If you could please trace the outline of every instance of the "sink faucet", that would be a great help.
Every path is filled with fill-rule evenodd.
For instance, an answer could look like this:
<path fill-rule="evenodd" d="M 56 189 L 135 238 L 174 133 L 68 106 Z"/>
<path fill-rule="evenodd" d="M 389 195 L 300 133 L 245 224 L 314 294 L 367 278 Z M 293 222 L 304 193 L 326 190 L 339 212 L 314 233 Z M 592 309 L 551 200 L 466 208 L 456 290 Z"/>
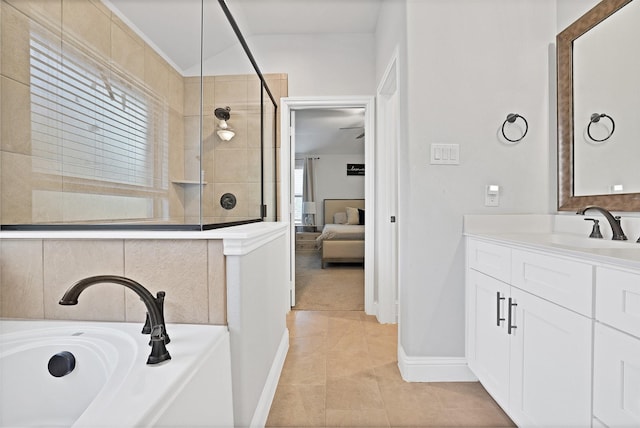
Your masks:
<path fill-rule="evenodd" d="M 156 364 L 171 359 L 171 357 L 165 346 L 169 341 L 165 325 L 162 307 L 165 293 L 159 291 L 157 299 L 144 287 L 136 281 L 124 277 L 111 275 L 100 275 L 82 279 L 71 286 L 64 294 L 59 303 L 61 305 L 76 305 L 78 302 L 78 298 L 82 291 L 92 285 L 100 283 L 113 283 L 122 285 L 134 291 L 141 298 L 147 309 L 148 317 L 150 321 L 150 332 L 151 336 L 150 343 L 152 349 L 146 364 Z"/>
<path fill-rule="evenodd" d="M 601 207 L 597 206 L 587 206 L 578 211 L 577 210 L 577 214 L 584 215 L 587 210 L 595 210 L 599 212 L 606 218 L 610 225 L 612 230 L 613 235 L 612 240 L 628 240 L 624 233 L 621 227 L 620 222 L 620 217 L 618 216 L 614 217 L 609 211 Z"/>

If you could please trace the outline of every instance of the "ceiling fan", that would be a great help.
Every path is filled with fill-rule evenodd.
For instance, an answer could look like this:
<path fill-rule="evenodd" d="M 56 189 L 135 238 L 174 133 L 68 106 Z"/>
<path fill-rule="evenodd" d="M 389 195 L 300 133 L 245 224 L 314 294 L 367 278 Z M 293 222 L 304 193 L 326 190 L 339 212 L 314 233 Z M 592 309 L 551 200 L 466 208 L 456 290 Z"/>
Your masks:
<path fill-rule="evenodd" d="M 353 126 L 351 127 L 343 127 L 339 128 L 340 130 L 357 129 L 362 129 L 362 133 L 359 134 L 356 138 L 356 139 L 360 139 L 364 137 L 365 133 L 364 132 L 364 126 Z"/>

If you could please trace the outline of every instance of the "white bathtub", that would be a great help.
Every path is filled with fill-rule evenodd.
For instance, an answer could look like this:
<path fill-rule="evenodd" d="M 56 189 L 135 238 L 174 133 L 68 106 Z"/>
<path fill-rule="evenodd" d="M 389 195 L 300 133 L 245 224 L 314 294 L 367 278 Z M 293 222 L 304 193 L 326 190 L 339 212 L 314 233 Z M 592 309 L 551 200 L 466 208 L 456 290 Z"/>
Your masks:
<path fill-rule="evenodd" d="M 183 426 L 208 426 L 233 427 L 233 421 L 229 335 L 226 326 L 168 324 L 167 329 L 172 341 L 166 346 L 173 359 L 157 365 L 147 365 L 146 360 L 149 354 L 148 335 L 141 335 L 141 323 L 127 323 L 59 321 L 0 320 L 0 427 L 67 426 L 78 427 Z M 48 363 L 51 356 L 64 351 L 71 352 L 75 357 L 75 369 L 66 376 L 54 377 L 48 372 Z"/>

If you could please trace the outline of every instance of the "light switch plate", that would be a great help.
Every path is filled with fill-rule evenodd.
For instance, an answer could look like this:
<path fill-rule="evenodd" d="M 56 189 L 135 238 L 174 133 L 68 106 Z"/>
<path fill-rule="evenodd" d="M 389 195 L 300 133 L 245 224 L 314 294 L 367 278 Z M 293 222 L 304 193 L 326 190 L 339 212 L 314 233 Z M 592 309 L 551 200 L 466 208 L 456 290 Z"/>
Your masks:
<path fill-rule="evenodd" d="M 430 164 L 450 165 L 459 165 L 460 154 L 459 151 L 459 144 L 430 144 L 431 151 Z"/>

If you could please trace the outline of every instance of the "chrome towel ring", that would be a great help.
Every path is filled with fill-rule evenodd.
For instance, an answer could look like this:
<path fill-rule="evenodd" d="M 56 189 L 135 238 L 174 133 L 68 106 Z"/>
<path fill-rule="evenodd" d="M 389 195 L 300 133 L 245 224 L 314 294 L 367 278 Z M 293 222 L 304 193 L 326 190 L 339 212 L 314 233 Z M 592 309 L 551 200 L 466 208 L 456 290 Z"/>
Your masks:
<path fill-rule="evenodd" d="M 522 140 L 526 135 L 528 131 L 528 123 L 526 119 L 522 116 L 518 114 L 513 113 L 509 113 L 505 121 L 503 122 L 501 130 L 503 136 L 507 141 L 512 142 L 518 142 Z M 519 117 L 524 123 L 525 127 L 524 131 L 521 137 L 516 139 L 511 139 L 505 135 L 505 125 L 508 123 L 514 123 Z"/>
<path fill-rule="evenodd" d="M 600 114 L 596 113 L 593 113 L 590 118 L 590 121 L 587 127 L 587 134 L 590 139 L 596 142 L 602 142 L 607 140 L 613 135 L 615 128 L 615 123 L 612 117 L 604 113 Z M 602 139 L 598 139 L 594 138 L 591 134 L 591 125 L 599 122 L 601 118 L 608 118 L 611 123 L 611 130 L 606 137 Z"/>

